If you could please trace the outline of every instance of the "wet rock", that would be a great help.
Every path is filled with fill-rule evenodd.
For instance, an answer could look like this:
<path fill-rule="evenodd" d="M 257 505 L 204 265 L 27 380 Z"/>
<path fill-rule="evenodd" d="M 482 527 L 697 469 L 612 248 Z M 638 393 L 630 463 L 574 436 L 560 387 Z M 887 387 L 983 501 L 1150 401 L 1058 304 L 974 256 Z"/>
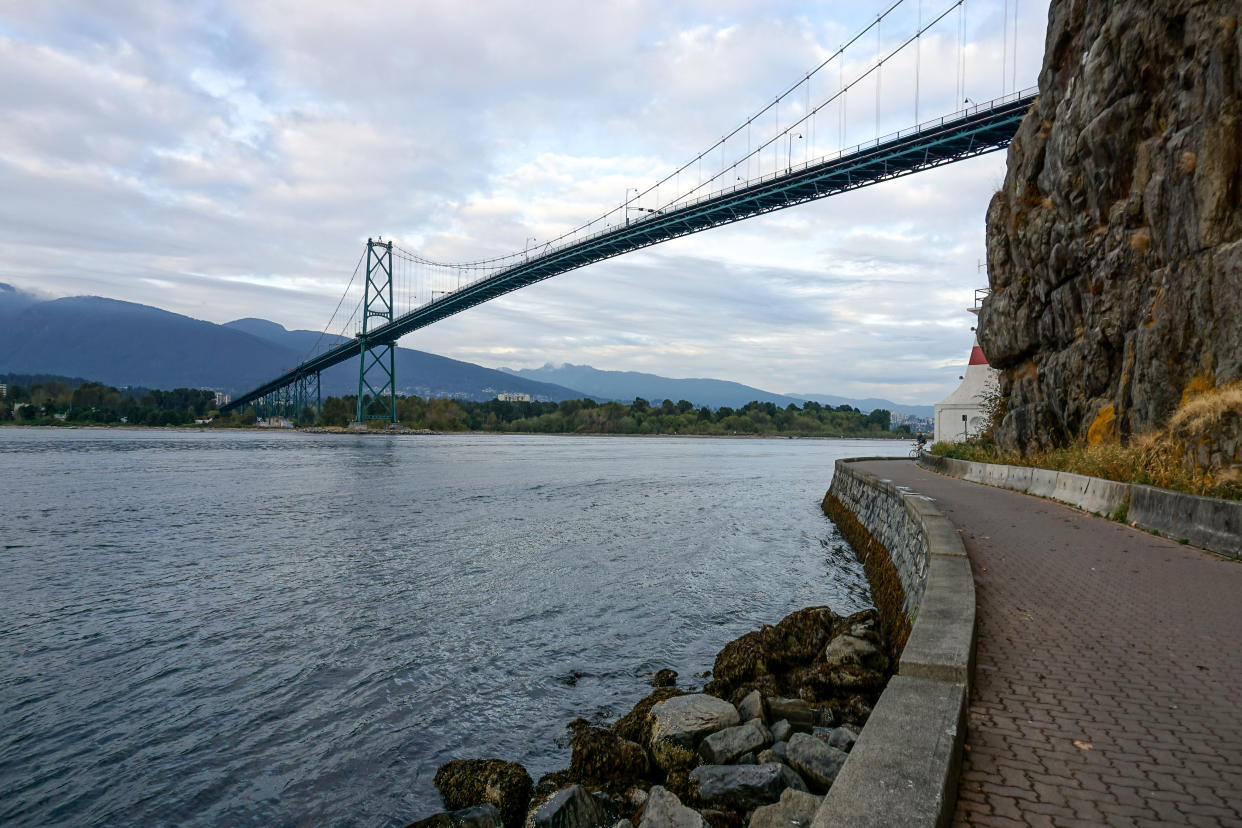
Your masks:
<path fill-rule="evenodd" d="M 787 742 L 793 731 L 791 724 L 787 719 L 781 719 L 773 724 L 770 730 L 776 742 Z"/>
<path fill-rule="evenodd" d="M 779 802 L 757 808 L 752 815 L 749 824 L 749 828 L 805 828 L 811 824 L 824 798 L 802 791 L 788 788 L 781 793 Z"/>
<path fill-rule="evenodd" d="M 616 815 L 609 813 L 607 808 L 595 797 L 590 794 L 580 785 L 574 785 L 553 794 L 534 814 L 533 821 L 535 828 L 606 828 L 616 822 Z"/>
<path fill-rule="evenodd" d="M 669 668 L 665 668 L 656 672 L 651 682 L 651 686 L 658 688 L 674 687 L 678 676 L 677 672 Z"/>
<path fill-rule="evenodd" d="M 791 614 L 774 626 L 767 626 L 743 636 L 726 645 L 717 656 L 713 669 L 713 679 L 708 690 L 724 697 L 730 697 L 735 690 L 748 684 L 774 686 L 774 681 L 761 681 L 766 677 L 772 680 L 792 665 L 812 662 L 827 643 L 840 619 L 829 607 L 809 607 Z"/>
<path fill-rule="evenodd" d="M 753 690 L 739 702 L 738 709 L 741 720 L 745 722 L 754 719 L 759 719 L 765 726 L 768 722 L 764 698 L 758 690 Z"/>
<path fill-rule="evenodd" d="M 483 804 L 491 804 L 497 808 L 507 828 L 518 828 L 523 824 L 532 792 L 533 783 L 527 771 L 519 764 L 496 759 L 453 760 L 441 766 L 435 774 L 434 783 L 448 808 L 455 811 Z"/>
<path fill-rule="evenodd" d="M 638 828 L 711 828 L 698 812 L 682 804 L 678 797 L 661 786 L 654 786 L 651 790 Z"/>
<path fill-rule="evenodd" d="M 431 817 L 410 824 L 407 828 L 502 828 L 503 822 L 499 811 L 494 805 L 485 804 L 452 812 L 435 814 Z"/>
<path fill-rule="evenodd" d="M 699 756 L 708 764 L 722 765 L 731 763 L 744 754 L 761 749 L 772 743 L 772 736 L 762 722 L 756 719 L 751 719 L 744 724 L 720 730 L 705 737 L 698 747 Z"/>
<path fill-rule="evenodd" d="M 752 765 L 759 764 L 759 763 L 754 752 L 749 752 L 735 759 L 733 764 L 740 765 Z"/>
<path fill-rule="evenodd" d="M 703 737 L 738 723 L 739 717 L 735 706 L 718 698 L 704 694 L 694 694 L 671 698 L 656 704 L 650 711 L 651 727 L 649 745 L 656 764 L 665 771 L 692 767 L 696 760 L 696 750 Z"/>
<path fill-rule="evenodd" d="M 648 745 L 650 736 L 650 724 L 649 715 L 652 707 L 668 699 L 684 695 L 683 691 L 675 687 L 657 689 L 636 704 L 633 709 L 614 724 L 612 729 L 618 736 L 639 744 Z"/>
<path fill-rule="evenodd" d="M 776 802 L 787 785 L 787 779 L 782 772 L 785 766 L 778 764 L 744 766 L 734 765 L 704 765 L 696 768 L 690 773 L 691 787 L 697 802 L 709 807 L 746 812 L 762 805 Z"/>
<path fill-rule="evenodd" d="M 787 742 L 781 741 L 776 741 L 768 748 L 760 752 L 757 758 L 759 763 L 778 762 L 787 764 Z"/>
<path fill-rule="evenodd" d="M 779 698 L 772 698 L 767 700 L 771 717 L 778 720 L 785 720 L 793 731 L 797 732 L 810 733 L 814 725 L 815 716 L 814 711 L 808 703 L 801 699 Z"/>
<path fill-rule="evenodd" d="M 845 752 L 829 746 L 813 736 L 799 733 L 791 737 L 788 748 L 789 765 L 805 779 L 813 790 L 826 791 L 835 779 L 847 757 Z"/>
<path fill-rule="evenodd" d="M 787 787 L 796 790 L 806 792 L 808 787 L 804 779 L 794 770 L 786 764 L 781 764 L 782 769 L 781 773 Z"/>
<path fill-rule="evenodd" d="M 618 735 L 612 730 L 592 726 L 582 719 L 577 719 L 568 726 L 572 732 L 572 749 L 569 774 L 574 781 L 591 785 L 619 785 L 644 776 L 649 768 L 646 753 L 642 746 Z"/>

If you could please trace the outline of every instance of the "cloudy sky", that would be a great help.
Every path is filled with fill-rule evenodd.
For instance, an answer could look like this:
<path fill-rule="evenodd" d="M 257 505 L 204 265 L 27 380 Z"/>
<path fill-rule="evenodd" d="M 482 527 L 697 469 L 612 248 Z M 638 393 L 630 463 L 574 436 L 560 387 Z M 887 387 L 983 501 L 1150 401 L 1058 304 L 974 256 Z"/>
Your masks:
<path fill-rule="evenodd" d="M 0 0 L 0 280 L 47 297 L 90 294 L 144 303 L 215 322 L 257 315 L 293 328 L 324 328 L 369 236 L 382 235 L 439 261 L 462 261 L 517 250 L 614 209 L 630 187 L 644 188 L 698 154 L 802 78 L 894 3 L 715 0 L 325 2 L 317 0 L 213 2 Z M 704 233 L 559 276 L 407 336 L 400 344 L 493 367 L 573 362 L 600 368 L 731 379 L 778 392 L 829 393 L 931 403 L 953 390 L 969 347 L 973 289 L 985 285 L 983 213 L 1004 176 L 1004 153 L 994 154 Z M 958 10 L 848 93 L 844 116 L 834 102 L 782 144 L 784 160 L 814 157 L 915 123 L 915 74 L 921 121 L 956 109 L 964 61 L 964 95 L 979 102 L 1034 84 L 1043 50 L 1048 0 L 968 0 L 965 51 L 958 49 Z M 782 103 L 768 132 L 779 130 L 867 68 L 955 0 L 905 0 L 883 23 Z M 740 138 L 707 165 L 729 167 Z M 751 167 L 784 164 L 778 147 Z"/>

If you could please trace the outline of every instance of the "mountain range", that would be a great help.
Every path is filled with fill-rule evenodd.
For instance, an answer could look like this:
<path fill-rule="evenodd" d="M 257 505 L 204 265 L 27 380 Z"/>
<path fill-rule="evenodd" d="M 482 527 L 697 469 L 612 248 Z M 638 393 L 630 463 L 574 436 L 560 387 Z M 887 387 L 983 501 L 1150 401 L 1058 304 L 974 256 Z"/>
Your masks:
<path fill-rule="evenodd" d="M 306 330 L 289 330 L 271 321 L 250 317 L 219 325 L 144 305 L 91 296 L 70 297 L 45 301 L 0 282 L 0 372 L 85 377 L 111 385 L 157 388 L 201 387 L 237 394 L 260 384 L 342 339 Z M 556 401 L 585 398 L 628 402 L 640 396 L 654 402 L 686 399 L 697 405 L 737 407 L 755 399 L 783 406 L 813 400 L 830 406 L 848 404 L 866 412 L 878 407 L 919 416 L 931 416 L 932 406 L 900 404 L 881 399 L 856 400 L 832 395 L 778 394 L 729 381 L 703 378 L 675 379 L 637 372 L 609 371 L 569 364 L 532 369 L 493 369 L 412 349 L 397 348 L 397 389 L 399 393 L 482 401 L 504 392 L 529 394 L 532 399 Z M 357 363 L 351 360 L 322 372 L 324 395 L 351 394 L 357 390 Z"/>

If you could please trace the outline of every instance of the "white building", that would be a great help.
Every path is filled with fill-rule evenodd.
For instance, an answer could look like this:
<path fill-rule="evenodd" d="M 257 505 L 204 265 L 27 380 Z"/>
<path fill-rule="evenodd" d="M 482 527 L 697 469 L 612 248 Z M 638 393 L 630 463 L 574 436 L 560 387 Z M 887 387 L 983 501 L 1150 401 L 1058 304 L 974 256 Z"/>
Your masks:
<path fill-rule="evenodd" d="M 962 442 L 969 436 L 975 436 L 987 426 L 987 416 L 983 409 L 983 403 L 988 395 L 995 392 L 998 386 L 997 371 L 991 368 L 976 338 L 960 386 L 946 398 L 934 406 L 934 418 L 935 422 L 934 441 Z M 973 308 L 971 312 L 977 314 L 979 309 Z"/>
<path fill-rule="evenodd" d="M 523 393 L 505 392 L 503 393 L 499 393 L 496 398 L 498 401 L 517 402 L 530 402 L 531 398 L 529 394 Z"/>

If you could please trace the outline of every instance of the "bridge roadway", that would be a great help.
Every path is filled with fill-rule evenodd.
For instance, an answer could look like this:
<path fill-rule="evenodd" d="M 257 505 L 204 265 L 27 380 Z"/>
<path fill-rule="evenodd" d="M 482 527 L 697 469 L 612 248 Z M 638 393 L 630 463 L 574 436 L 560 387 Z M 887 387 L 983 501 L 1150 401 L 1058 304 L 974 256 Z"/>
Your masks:
<path fill-rule="evenodd" d="M 670 210 L 647 214 L 632 222 L 544 252 L 419 307 L 367 333 L 371 345 L 394 344 L 401 336 L 494 298 L 567 271 L 668 240 L 1007 147 L 1038 93 L 1032 89 L 973 106 L 958 116 L 927 122 L 828 159 L 793 166 L 785 172 L 750 181 Z M 220 410 L 231 411 L 359 354 L 363 343 L 357 337 L 322 352 L 280 376 L 232 400 Z"/>
<path fill-rule="evenodd" d="M 932 498 L 962 534 L 976 580 L 978 645 L 976 673 L 969 703 L 967 742 L 955 816 L 957 825 L 1242 825 L 1242 593 L 1242 565 L 1051 501 L 936 474 L 907 461 L 860 462 L 860 468 Z"/>

